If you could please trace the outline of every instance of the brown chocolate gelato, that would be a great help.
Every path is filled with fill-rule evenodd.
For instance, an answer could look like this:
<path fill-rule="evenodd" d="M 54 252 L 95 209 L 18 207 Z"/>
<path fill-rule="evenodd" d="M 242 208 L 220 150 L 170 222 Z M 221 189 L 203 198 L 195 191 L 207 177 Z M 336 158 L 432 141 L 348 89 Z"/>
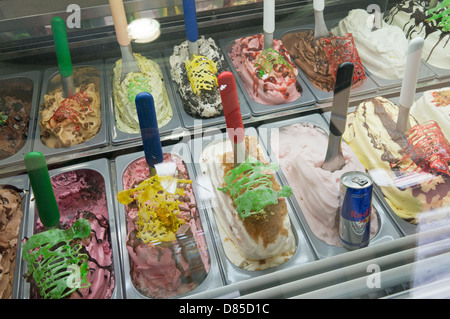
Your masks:
<path fill-rule="evenodd" d="M 14 277 L 18 237 L 19 230 L 23 215 L 21 206 L 22 202 L 22 199 L 19 193 L 12 189 L 6 188 L 0 188 L 0 299 L 10 299 L 12 295 Z"/>
<path fill-rule="evenodd" d="M 31 80 L 24 78 L 14 78 L 0 81 L 0 160 L 5 159 L 15 154 L 25 145 L 28 135 L 33 85 Z"/>
<path fill-rule="evenodd" d="M 354 70 L 353 83 L 352 88 L 360 86 L 367 78 L 363 68 L 355 45 L 351 34 L 341 37 L 334 36 L 331 32 L 328 37 L 325 37 L 315 40 L 313 30 L 287 33 L 281 39 L 292 58 L 308 79 L 315 87 L 323 91 L 332 92 L 334 89 L 336 77 L 337 69 L 340 64 L 344 62 L 352 62 L 355 66 Z"/>

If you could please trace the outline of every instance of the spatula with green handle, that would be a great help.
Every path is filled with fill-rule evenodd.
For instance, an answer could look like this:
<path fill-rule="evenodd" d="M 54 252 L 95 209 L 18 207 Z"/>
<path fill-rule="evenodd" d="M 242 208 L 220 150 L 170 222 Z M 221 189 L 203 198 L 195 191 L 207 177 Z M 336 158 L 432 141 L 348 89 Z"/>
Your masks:
<path fill-rule="evenodd" d="M 75 87 L 73 77 L 73 70 L 67 35 L 65 22 L 62 18 L 58 17 L 53 17 L 51 21 L 51 25 L 54 41 L 56 54 L 57 58 L 58 68 L 61 75 L 62 82 L 63 96 L 65 98 L 75 95 Z"/>
<path fill-rule="evenodd" d="M 60 215 L 56 200 L 49 175 L 48 168 L 45 158 L 42 153 L 34 151 L 26 154 L 24 160 L 31 186 L 34 194 L 34 198 L 40 219 L 45 227 L 51 228 L 59 225 Z"/>

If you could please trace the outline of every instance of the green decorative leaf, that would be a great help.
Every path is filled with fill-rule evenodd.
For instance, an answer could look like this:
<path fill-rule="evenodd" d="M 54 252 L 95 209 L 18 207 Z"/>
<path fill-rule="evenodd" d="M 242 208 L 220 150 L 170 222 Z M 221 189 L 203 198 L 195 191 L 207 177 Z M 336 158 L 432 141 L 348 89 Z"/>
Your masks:
<path fill-rule="evenodd" d="M 271 172 L 278 170 L 278 165 L 274 164 L 264 164 L 249 155 L 245 162 L 227 172 L 224 179 L 227 186 L 222 188 L 217 189 L 230 195 L 242 220 L 243 220 L 251 215 L 264 213 L 264 208 L 269 205 L 278 203 L 278 198 L 283 197 L 288 197 L 292 195 L 292 190 L 289 186 L 285 186 L 279 191 L 275 191 L 272 187 Z"/>
<path fill-rule="evenodd" d="M 290 69 L 291 73 L 293 72 L 293 68 L 280 53 L 272 48 L 265 49 L 267 50 L 262 51 L 258 58 L 256 64 L 255 62 L 255 66 L 259 66 L 263 70 L 261 70 L 258 75 L 261 79 L 264 74 L 265 74 L 269 75 L 272 71 L 275 64 L 281 64 L 286 66 Z"/>
<path fill-rule="evenodd" d="M 33 280 L 39 289 L 41 296 L 45 299 L 60 299 L 69 295 L 77 289 L 90 287 L 90 283 L 87 281 L 86 276 L 89 270 L 88 265 L 88 255 L 82 252 L 83 246 L 75 240 L 87 237 L 91 231 L 90 222 L 84 219 L 78 219 L 71 228 L 64 230 L 56 229 L 52 229 L 33 235 L 26 241 L 22 247 L 24 260 L 27 261 L 28 269 L 26 276 L 29 280 Z"/>

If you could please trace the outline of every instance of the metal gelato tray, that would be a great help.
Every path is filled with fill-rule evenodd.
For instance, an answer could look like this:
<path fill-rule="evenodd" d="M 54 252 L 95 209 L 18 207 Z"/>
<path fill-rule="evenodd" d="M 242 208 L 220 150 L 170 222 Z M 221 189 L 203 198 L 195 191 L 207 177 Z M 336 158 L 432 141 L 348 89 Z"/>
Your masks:
<path fill-rule="evenodd" d="M 210 269 L 203 281 L 194 289 L 186 293 L 171 297 L 174 298 L 180 298 L 219 287 L 223 286 L 223 280 L 219 269 L 216 252 L 208 226 L 207 218 L 199 208 L 198 210 L 199 216 L 209 255 Z M 119 235 L 119 241 L 121 249 L 124 284 L 125 298 L 130 299 L 147 299 L 151 298 L 142 294 L 134 285 L 131 279 L 130 273 L 131 269 L 130 264 L 130 259 L 127 247 L 127 227 L 125 206 L 114 199 L 117 206 Z M 122 176 L 128 166 L 136 160 L 144 157 L 144 152 L 138 152 L 119 156 L 115 159 L 116 173 L 116 180 L 117 192 L 123 190 Z M 194 169 L 192 165 L 192 159 L 189 152 L 187 144 L 181 142 L 171 146 L 166 146 L 162 148 L 163 152 L 173 154 L 178 156 L 185 162 L 190 179 L 194 181 L 196 177 Z M 198 274 L 192 274 L 193 277 L 199 277 L 203 275 L 198 272 Z M 196 193 L 195 188 L 193 188 L 194 194 Z"/>
<path fill-rule="evenodd" d="M 433 71 L 438 79 L 444 79 L 450 77 L 450 65 L 448 69 L 440 68 L 432 65 L 427 62 L 426 63 L 427 67 Z"/>
<path fill-rule="evenodd" d="M 41 71 L 29 71 L 27 72 L 18 73 L 0 77 L 0 99 L 3 97 L 11 94 L 15 97 L 30 103 L 30 115 L 28 129 L 28 134 L 25 143 L 22 148 L 18 150 L 15 154 L 4 159 L 0 160 L 0 167 L 5 167 L 9 165 L 22 163 L 24 157 L 32 148 L 35 136 L 36 118 L 39 106 L 38 104 L 40 91 L 40 84 Z M 29 86 L 30 88 L 29 96 L 24 92 L 28 91 L 22 87 L 26 87 Z M 11 91 L 8 87 L 8 82 L 11 82 Z"/>
<path fill-rule="evenodd" d="M 116 61 L 122 58 L 115 58 L 105 60 L 105 69 L 106 77 L 105 75 L 107 97 L 106 102 L 108 105 L 110 129 L 110 137 L 112 145 L 119 145 L 132 142 L 139 141 L 141 140 L 141 133 L 126 133 L 117 128 L 115 118 L 113 84 L 113 69 Z M 165 68 L 163 59 L 160 51 L 152 51 L 151 54 L 146 54 L 142 53 L 143 56 L 156 62 L 159 66 L 163 75 L 163 81 L 168 94 L 169 100 L 173 113 L 172 119 L 165 125 L 159 128 L 160 137 L 167 136 L 172 134 L 181 133 L 182 125 L 176 105 L 177 102 L 174 97 L 169 87 L 169 78 Z"/>
<path fill-rule="evenodd" d="M 401 87 L 403 78 L 393 80 L 391 79 L 385 79 L 381 77 L 375 75 L 365 68 L 366 72 L 373 80 L 377 84 L 381 90 L 393 88 Z M 420 67 L 418 75 L 418 83 L 430 81 L 435 78 L 435 74 L 429 67 L 426 63 L 422 61 Z"/>
<path fill-rule="evenodd" d="M 387 202 L 380 187 L 375 182 L 374 188 L 374 192 L 379 201 L 379 203 L 387 213 L 390 218 L 392 222 L 403 236 L 410 235 L 416 233 L 418 230 L 416 225 L 409 223 L 401 218 L 395 213 Z M 328 124 L 330 122 L 331 112 L 326 112 L 321 115 L 326 120 Z M 349 107 L 349 113 L 355 112 L 356 108 L 354 105 L 353 107 Z M 398 102 L 398 99 L 391 99 L 394 103 Z"/>
<path fill-rule="evenodd" d="M 290 259 L 281 265 L 262 270 L 247 270 L 239 268 L 230 261 L 226 255 L 223 245 L 223 238 L 221 238 L 217 224 L 214 210 L 208 199 L 204 199 L 202 206 L 202 210 L 208 217 L 210 224 L 212 234 L 215 234 L 214 239 L 218 253 L 221 269 L 227 284 L 233 283 L 267 274 L 275 273 L 279 270 L 288 269 L 316 260 L 316 258 L 305 235 L 303 229 L 294 216 L 294 212 L 289 201 L 286 201 L 288 213 L 291 223 L 293 233 L 296 240 L 296 251 Z M 196 138 L 190 141 L 189 146 L 191 150 L 197 175 L 196 187 L 203 190 L 203 194 L 209 194 L 212 190 L 207 188 L 207 183 L 203 180 L 207 177 L 201 175 L 200 160 L 203 149 L 213 143 L 221 142 L 229 137 L 224 133 L 215 132 L 210 134 L 205 134 L 204 138 Z M 246 136 L 258 136 L 256 128 L 250 127 L 245 129 Z M 268 159 L 264 146 L 258 137 L 258 142 L 261 147 L 264 157 Z M 277 182 L 281 185 L 277 171 L 274 175 Z"/>
<path fill-rule="evenodd" d="M 112 293 L 111 299 L 123 299 L 123 294 L 122 271 L 120 261 L 121 258 L 118 243 L 118 233 L 115 209 L 114 210 L 113 202 L 114 198 L 112 194 L 111 176 L 109 167 L 109 163 L 107 159 L 100 159 L 51 170 L 49 172 L 50 177 L 69 172 L 79 170 L 89 170 L 101 174 L 105 183 L 106 200 L 107 204 L 108 217 L 110 228 L 110 235 L 114 274 L 115 287 Z M 28 238 L 33 235 L 35 222 L 38 218 L 36 206 L 32 189 L 30 188 L 30 198 L 27 217 L 26 218 L 26 231 L 25 236 Z M 18 257 L 23 261 L 21 271 L 21 299 L 30 299 L 30 284 L 25 281 L 24 277 L 27 271 L 27 263 L 22 258 L 22 251 Z"/>
<path fill-rule="evenodd" d="M 93 138 L 83 143 L 69 147 L 53 148 L 46 146 L 41 140 L 41 129 L 39 123 L 41 119 L 40 111 L 38 112 L 33 150 L 40 152 L 47 157 L 62 155 L 73 154 L 89 150 L 103 147 L 108 144 L 108 134 L 107 134 L 109 126 L 106 114 L 107 110 L 105 103 L 104 80 L 104 76 L 103 61 L 93 61 L 80 64 L 73 65 L 73 77 L 75 85 L 77 87 L 84 76 L 91 78 L 98 83 L 97 89 L 100 95 L 101 121 L 102 123 L 99 131 Z M 57 67 L 47 68 L 44 72 L 43 82 L 40 99 L 40 105 L 44 104 L 44 95 L 45 95 L 61 87 L 61 77 Z"/>
<path fill-rule="evenodd" d="M 231 67 L 237 83 L 250 107 L 253 116 L 259 116 L 289 110 L 295 108 L 299 108 L 308 106 L 312 106 L 315 104 L 316 100 L 314 96 L 305 83 L 302 78 L 298 75 L 296 84 L 298 88 L 301 88 L 301 96 L 297 100 L 287 103 L 283 103 L 275 105 L 267 105 L 256 102 L 251 98 L 246 89 L 241 77 L 234 66 L 229 55 L 231 51 L 236 39 L 223 39 L 219 41 L 228 63 Z M 251 36 L 254 34 L 247 34 L 241 37 Z"/>
<path fill-rule="evenodd" d="M 258 126 L 258 131 L 269 152 L 271 162 L 278 162 L 276 157 L 270 146 L 270 140 L 271 132 L 290 125 L 302 123 L 310 123 L 317 126 L 322 129 L 328 134 L 329 132 L 329 126 L 319 113 L 306 116 Z M 304 228 L 307 236 L 311 243 L 315 253 L 321 259 L 345 253 L 349 251 L 347 248 L 334 246 L 328 244 L 317 238 L 310 228 L 301 210 L 297 200 L 293 195 L 289 199 L 294 207 L 300 222 Z M 400 234 L 391 222 L 376 196 L 373 196 L 372 202 L 374 208 L 378 215 L 380 223 L 379 229 L 376 235 L 370 240 L 369 247 L 382 243 L 394 240 L 400 238 Z M 284 185 L 289 185 L 286 176 L 280 168 L 279 175 Z"/>
<path fill-rule="evenodd" d="M 170 79 L 170 85 L 171 93 L 174 97 L 177 103 L 178 110 L 180 114 L 183 123 L 186 128 L 190 130 L 201 127 L 205 128 L 206 127 L 225 125 L 225 116 L 223 115 L 211 118 L 202 118 L 204 119 L 195 118 L 186 112 L 184 105 L 183 100 L 178 90 L 177 83 L 171 78 L 171 74 L 170 57 L 173 52 L 173 49 L 169 49 L 164 52 L 166 71 Z M 238 98 L 239 100 L 242 118 L 245 119 L 250 118 L 251 114 L 247 101 L 243 97 L 243 95 L 240 89 L 241 88 L 237 88 Z M 228 64 L 227 59 L 223 63 Z"/>
<path fill-rule="evenodd" d="M 333 92 L 327 92 L 319 89 L 314 86 L 308 79 L 302 70 L 298 66 L 299 74 L 303 81 L 304 81 L 315 97 L 318 103 L 323 103 L 332 101 L 334 94 Z M 377 85 L 371 78 L 367 73 L 367 78 L 365 82 L 358 87 L 350 89 L 350 97 L 355 97 L 372 93 L 376 92 L 378 89 Z M 276 30 L 274 33 L 274 37 L 281 39 L 284 35 L 290 33 L 307 31 L 315 28 L 312 26 L 308 25 L 306 26 L 292 29 Z"/>
<path fill-rule="evenodd" d="M 11 298 L 14 299 L 18 299 L 21 294 L 21 271 L 23 261 L 21 257 L 21 252 L 22 240 L 26 231 L 26 222 L 29 203 L 29 199 L 30 195 L 29 190 L 30 187 L 28 177 L 27 175 L 19 175 L 12 177 L 8 177 L 0 179 L 0 188 L 11 188 L 21 193 L 22 199 L 22 205 L 21 209 L 23 213 L 22 221 L 18 232 L 17 245 L 15 269 L 14 268 L 13 288 Z"/>

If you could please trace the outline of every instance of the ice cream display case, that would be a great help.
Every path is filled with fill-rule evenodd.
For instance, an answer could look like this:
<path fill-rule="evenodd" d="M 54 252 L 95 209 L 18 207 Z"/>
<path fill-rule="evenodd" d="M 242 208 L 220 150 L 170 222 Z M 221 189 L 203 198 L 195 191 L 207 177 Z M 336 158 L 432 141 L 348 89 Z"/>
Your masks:
<path fill-rule="evenodd" d="M 85 64 L 74 65 L 73 70 L 74 85 L 77 89 L 77 93 L 69 99 L 64 99 L 61 76 L 56 68 L 50 68 L 44 71 L 39 113 L 37 117 L 36 135 L 34 139 L 33 151 L 38 151 L 49 157 L 60 154 L 79 152 L 108 145 L 108 128 L 106 117 L 107 112 L 104 89 L 104 73 L 102 61 L 90 61 Z M 66 125 L 58 125 L 60 121 Z"/>
<path fill-rule="evenodd" d="M 309 0 L 105 0 L 23 1 L 3 0 L 0 9 L 0 299 L 82 298 L 87 299 L 282 299 L 327 298 L 372 299 L 450 298 L 449 254 L 450 250 L 450 2 L 446 0 L 313 1 Z M 52 226 L 45 217 L 57 212 L 58 220 Z"/>

